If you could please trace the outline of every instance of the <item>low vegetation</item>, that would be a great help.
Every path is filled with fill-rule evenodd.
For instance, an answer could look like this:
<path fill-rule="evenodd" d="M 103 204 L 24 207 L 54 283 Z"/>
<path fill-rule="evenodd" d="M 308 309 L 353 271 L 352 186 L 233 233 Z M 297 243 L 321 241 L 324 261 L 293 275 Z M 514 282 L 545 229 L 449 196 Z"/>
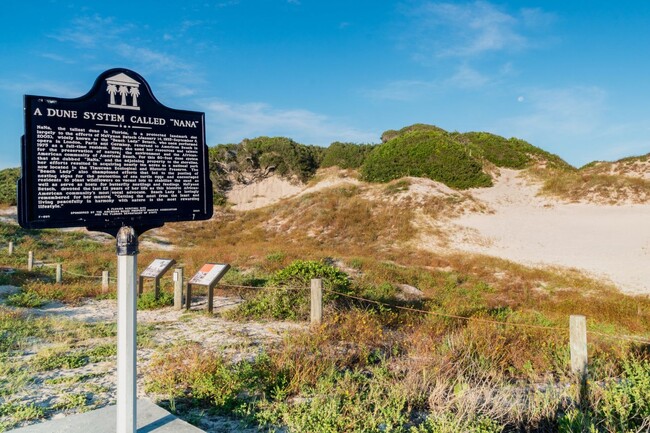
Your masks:
<path fill-rule="evenodd" d="M 650 180 L 642 178 L 600 173 L 595 173 L 588 169 L 582 169 L 578 171 L 561 171 L 557 170 L 543 171 L 532 171 L 533 174 L 544 181 L 541 193 L 557 197 L 570 202 L 588 201 L 612 205 L 624 203 L 646 203 L 650 198 Z"/>
<path fill-rule="evenodd" d="M 20 168 L 9 168 L 7 169 L 0 170 L 0 205 L 17 205 L 17 181 L 20 176 Z"/>
<path fill-rule="evenodd" d="M 453 188 L 462 189 L 492 185 L 490 176 L 484 172 L 480 161 L 472 156 L 467 148 L 446 133 L 436 131 L 416 130 L 398 136 L 374 149 L 367 158 L 361 169 L 362 176 L 366 180 L 376 182 L 386 182 L 407 176 L 424 177 L 441 182 Z"/>
<path fill-rule="evenodd" d="M 310 279 L 323 278 L 325 306 L 323 323 L 288 332 L 284 339 L 254 347 L 254 355 L 231 357 L 226 351 L 195 342 L 175 341 L 155 347 L 155 356 L 143 368 L 147 393 L 180 417 L 196 422 L 203 416 L 225 415 L 261 431 L 310 432 L 401 432 L 406 433 L 489 432 L 641 432 L 650 429 L 650 299 L 623 295 L 607 284 L 570 270 L 532 268 L 495 258 L 458 254 L 437 254 L 417 250 L 409 243 L 418 231 L 413 222 L 419 205 L 395 200 L 412 185 L 405 175 L 426 176 L 460 189 L 490 184 L 490 167 L 526 168 L 560 188 L 583 174 L 524 142 L 483 133 L 452 134 L 431 125 L 413 125 L 399 131 L 387 131 L 378 146 L 337 143 L 329 152 L 284 139 L 266 137 L 210 149 L 214 185 L 221 190 L 247 173 L 277 173 L 301 181 L 309 178 L 317 167 L 331 164 L 357 169 L 364 175 L 389 184 L 373 187 L 381 199 L 370 198 L 367 185 L 340 186 L 297 197 L 290 203 L 247 212 L 218 209 L 215 218 L 207 222 L 168 224 L 161 233 L 175 245 L 174 258 L 189 271 L 217 259 L 233 266 L 222 282 L 249 288 L 233 289 L 245 299 L 238 307 L 217 314 L 246 328 L 254 321 L 304 320 L 308 317 Z M 0 245 L 12 240 L 17 244 L 13 257 L 1 250 L 2 265 L 16 271 L 1 276 L 1 283 L 19 286 L 21 291 L 0 300 L 0 431 L 50 416 L 56 411 L 82 411 L 107 404 L 110 391 L 94 384 L 85 369 L 94 364 L 114 362 L 116 329 L 114 324 L 88 324 L 33 315 L 48 300 L 75 304 L 86 298 L 114 297 L 114 290 L 103 293 L 99 277 L 106 268 L 115 276 L 114 242 L 82 232 L 23 230 L 12 224 L 0 223 Z M 567 327 L 569 314 L 582 314 L 588 317 L 590 363 L 588 380 L 583 383 L 571 374 Z M 37 267 L 33 273 L 24 270 L 28 250 L 37 251 L 37 260 L 64 263 L 64 283 L 55 285 L 52 267 Z M 20 400 L 14 397 L 34 382 L 60 391 L 54 401 Z M 138 309 L 163 309 L 173 301 L 166 285 L 157 301 L 148 288 L 140 299 Z M 440 213 L 456 195 L 421 205 Z M 148 264 L 158 253 L 144 249 L 138 260 Z M 150 329 L 139 329 L 139 343 L 151 342 Z M 408 295 L 404 286 L 418 288 L 418 296 Z"/>

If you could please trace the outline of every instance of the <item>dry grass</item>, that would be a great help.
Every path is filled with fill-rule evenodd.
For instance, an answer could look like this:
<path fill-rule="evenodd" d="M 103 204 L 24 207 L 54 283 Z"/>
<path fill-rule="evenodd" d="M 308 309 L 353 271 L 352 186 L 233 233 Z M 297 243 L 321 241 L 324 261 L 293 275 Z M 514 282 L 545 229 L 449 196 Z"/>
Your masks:
<path fill-rule="evenodd" d="M 584 201 L 612 205 L 627 203 L 647 203 L 650 198 L 650 180 L 638 177 L 634 177 L 601 173 L 595 173 L 589 170 L 571 171 L 545 170 L 538 170 L 533 174 L 543 180 L 544 184 L 540 192 L 544 194 L 557 197 L 570 202 L 579 202 Z"/>

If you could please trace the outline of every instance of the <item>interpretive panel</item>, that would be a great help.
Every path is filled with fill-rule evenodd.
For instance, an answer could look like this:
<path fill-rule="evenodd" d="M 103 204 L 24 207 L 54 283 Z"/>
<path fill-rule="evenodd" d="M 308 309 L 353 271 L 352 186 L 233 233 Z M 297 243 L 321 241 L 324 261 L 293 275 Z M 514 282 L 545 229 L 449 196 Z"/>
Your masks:
<path fill-rule="evenodd" d="M 212 186 L 209 178 L 204 113 L 171 109 L 157 102 L 144 78 L 134 72 L 124 69 L 112 69 L 100 75 L 88 95 L 74 99 L 28 95 L 24 96 L 25 128 L 22 153 L 23 174 L 19 182 L 19 222 L 25 228 L 83 227 L 156 226 L 165 222 L 208 219 L 212 214 Z"/>
<path fill-rule="evenodd" d="M 173 259 L 156 259 L 150 263 L 148 267 L 139 275 L 142 277 L 153 278 L 157 278 L 164 274 L 164 273 L 176 263 Z"/>
<path fill-rule="evenodd" d="M 192 277 L 188 284 L 194 284 L 198 285 L 211 286 L 215 284 L 223 277 L 230 267 L 231 266 L 227 264 L 223 264 L 209 263 L 202 266 L 198 272 Z"/>

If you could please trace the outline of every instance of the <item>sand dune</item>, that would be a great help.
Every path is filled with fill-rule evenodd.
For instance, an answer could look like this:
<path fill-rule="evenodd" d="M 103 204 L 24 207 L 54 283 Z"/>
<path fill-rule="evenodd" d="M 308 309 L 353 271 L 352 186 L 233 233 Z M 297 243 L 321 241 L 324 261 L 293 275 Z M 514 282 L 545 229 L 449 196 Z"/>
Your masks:
<path fill-rule="evenodd" d="M 635 205 L 609 206 L 593 204 L 565 204 L 537 196 L 539 185 L 532 184 L 515 170 L 502 170 L 502 174 L 493 188 L 471 190 L 474 196 L 494 209 L 494 214 L 468 213 L 450 222 L 452 237 L 451 248 L 491 255 L 522 263 L 536 265 L 557 265 L 576 268 L 611 281 L 624 292 L 650 294 L 650 205 Z"/>

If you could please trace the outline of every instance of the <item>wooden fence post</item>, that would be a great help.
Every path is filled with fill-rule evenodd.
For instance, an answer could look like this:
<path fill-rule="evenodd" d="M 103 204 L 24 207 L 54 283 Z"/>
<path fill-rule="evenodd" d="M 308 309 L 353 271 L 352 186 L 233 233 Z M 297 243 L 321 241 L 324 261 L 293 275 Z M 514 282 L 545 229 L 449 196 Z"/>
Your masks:
<path fill-rule="evenodd" d="M 311 279 L 311 325 L 322 323 L 322 279 Z"/>
<path fill-rule="evenodd" d="M 183 279 L 184 281 L 183 272 L 183 268 L 178 267 L 174 271 L 173 277 L 174 283 L 174 310 L 181 310 L 183 306 Z"/>
<path fill-rule="evenodd" d="M 31 272 L 33 269 L 34 258 L 33 251 L 29 251 L 28 254 L 27 270 Z"/>
<path fill-rule="evenodd" d="M 587 338 L 586 317 L 582 315 L 570 315 L 570 341 L 571 363 L 571 368 L 572 372 L 579 375 L 581 379 L 586 378 L 587 372 L 588 357 L 587 346 Z"/>
<path fill-rule="evenodd" d="M 62 282 L 62 265 L 61 263 L 57 263 L 56 266 L 56 283 L 61 284 Z"/>
<path fill-rule="evenodd" d="M 107 292 L 109 287 L 109 272 L 108 270 L 104 270 L 103 272 L 102 270 L 102 292 Z"/>
<path fill-rule="evenodd" d="M 14 248 L 14 244 L 11 240 L 8 245 L 8 254 L 10 257 L 13 253 Z"/>

